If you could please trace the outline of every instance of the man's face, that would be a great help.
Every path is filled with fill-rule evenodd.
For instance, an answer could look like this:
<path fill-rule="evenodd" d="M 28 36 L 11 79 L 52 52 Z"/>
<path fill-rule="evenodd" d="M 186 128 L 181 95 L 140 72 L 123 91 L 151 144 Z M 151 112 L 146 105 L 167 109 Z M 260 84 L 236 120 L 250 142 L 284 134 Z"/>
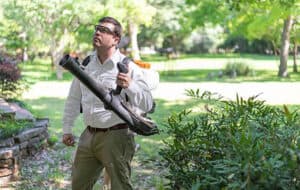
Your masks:
<path fill-rule="evenodd" d="M 95 26 L 95 30 L 93 38 L 93 44 L 95 48 L 110 48 L 117 45 L 119 40 L 119 37 L 117 37 L 114 31 L 114 25 L 110 23 L 99 23 L 99 24 Z"/>

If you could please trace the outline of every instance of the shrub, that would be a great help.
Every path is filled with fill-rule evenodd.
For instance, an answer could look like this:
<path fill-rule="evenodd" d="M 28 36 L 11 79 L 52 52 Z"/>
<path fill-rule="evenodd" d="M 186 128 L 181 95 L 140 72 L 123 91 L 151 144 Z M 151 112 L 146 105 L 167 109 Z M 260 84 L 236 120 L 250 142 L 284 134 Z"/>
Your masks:
<path fill-rule="evenodd" d="M 246 64 L 241 62 L 235 62 L 231 63 L 232 62 L 228 63 L 227 63 L 224 70 L 224 74 L 233 78 L 237 76 L 248 76 L 249 74 L 253 74 L 254 71 Z"/>
<path fill-rule="evenodd" d="M 300 189 L 300 138 L 299 115 L 297 112 L 290 113 L 286 107 L 282 110 L 278 108 L 265 105 L 263 101 L 259 101 L 252 97 L 247 100 L 237 97 L 237 101 L 217 101 L 216 106 L 212 109 L 207 108 L 207 112 L 203 113 L 199 113 L 195 116 L 191 116 L 191 111 L 185 110 L 179 113 L 174 114 L 168 118 L 167 132 L 171 137 L 164 141 L 165 146 L 160 152 L 166 163 L 169 173 L 166 177 L 171 180 L 170 189 L 270 189 Z"/>
<path fill-rule="evenodd" d="M 3 59 L 0 59 L 0 97 L 6 99 L 10 98 L 14 98 L 18 96 L 22 93 L 26 86 L 27 85 L 22 84 L 21 79 L 21 74 L 20 70 L 17 65 L 6 61 L 3 61 Z"/>
<path fill-rule="evenodd" d="M 51 146 L 55 145 L 58 141 L 59 143 L 59 140 L 57 136 L 52 135 L 46 140 L 48 140 L 48 144 Z"/>
<path fill-rule="evenodd" d="M 26 129 L 34 127 L 34 123 L 32 121 L 26 120 L 15 120 L 15 115 L 10 113 L 4 113 L 0 111 L 0 139 L 4 139 L 7 138 L 12 137 L 17 134 L 21 132 Z M 25 109 L 28 109 L 30 106 L 27 104 L 19 100 L 14 99 L 10 99 L 6 101 L 8 102 L 12 102 L 16 103 L 21 107 Z"/>
<path fill-rule="evenodd" d="M 28 128 L 32 128 L 33 127 L 33 123 L 28 121 L 17 121 L 12 118 L 8 119 L 3 119 L 1 116 L 1 112 L 0 114 L 0 120 L 1 118 L 0 125 L 0 139 L 4 139 L 7 138 L 12 137 L 17 134 Z"/>

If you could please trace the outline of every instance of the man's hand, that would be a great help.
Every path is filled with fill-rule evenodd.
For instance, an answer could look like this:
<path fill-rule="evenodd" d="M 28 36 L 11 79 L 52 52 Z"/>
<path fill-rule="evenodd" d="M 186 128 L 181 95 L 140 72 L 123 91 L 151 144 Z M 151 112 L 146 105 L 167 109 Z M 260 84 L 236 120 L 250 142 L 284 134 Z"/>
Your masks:
<path fill-rule="evenodd" d="M 68 146 L 74 146 L 75 142 L 74 137 L 72 134 L 64 134 L 62 140 L 63 143 Z"/>
<path fill-rule="evenodd" d="M 132 79 L 131 78 L 131 71 L 127 72 L 129 73 L 119 73 L 117 76 L 117 82 L 116 80 L 117 85 L 118 85 L 123 88 L 124 88 L 124 89 L 129 87 L 130 84 Z"/>

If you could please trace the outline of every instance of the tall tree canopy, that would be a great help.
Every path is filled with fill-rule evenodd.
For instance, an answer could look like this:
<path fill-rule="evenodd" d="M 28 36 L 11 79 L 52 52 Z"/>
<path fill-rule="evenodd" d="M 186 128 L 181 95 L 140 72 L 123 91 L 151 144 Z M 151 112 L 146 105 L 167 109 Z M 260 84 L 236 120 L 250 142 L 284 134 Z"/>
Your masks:
<path fill-rule="evenodd" d="M 280 42 L 280 64 L 278 74 L 278 76 L 285 77 L 288 75 L 287 68 L 287 62 L 288 58 L 290 37 L 292 30 L 292 26 L 296 19 L 300 19 L 296 16 L 300 13 L 300 0 L 261 0 L 257 1 L 249 0 L 236 0 L 212 1 L 206 0 L 202 1 L 192 0 L 186 0 L 192 10 L 188 12 L 188 13 L 193 21 L 194 26 L 202 26 L 205 22 L 220 23 L 227 27 L 230 33 L 243 35 L 251 39 L 255 38 L 259 39 L 262 38 L 266 38 L 272 41 L 275 48 L 277 43 Z"/>

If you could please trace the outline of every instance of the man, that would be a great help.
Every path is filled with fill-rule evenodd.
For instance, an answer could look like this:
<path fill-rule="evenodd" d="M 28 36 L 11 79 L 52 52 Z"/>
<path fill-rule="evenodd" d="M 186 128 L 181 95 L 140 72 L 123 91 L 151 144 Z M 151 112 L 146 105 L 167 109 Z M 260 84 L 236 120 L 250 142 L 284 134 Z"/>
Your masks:
<path fill-rule="evenodd" d="M 130 164 L 134 153 L 135 145 L 133 133 L 129 130 L 128 125 L 113 112 L 105 107 L 101 100 L 100 100 L 82 84 L 76 78 L 72 82 L 65 106 L 63 121 L 63 143 L 69 146 L 73 146 L 75 142 L 72 133 L 72 129 L 74 122 L 80 111 L 80 104 L 82 104 L 84 123 L 86 127 L 79 140 L 72 171 L 72 190 L 85 190 L 92 189 L 95 183 L 104 167 L 111 178 L 111 190 L 131 190 L 132 186 L 130 182 L 131 169 Z M 128 66 L 129 71 L 127 74 L 118 72 L 117 63 L 122 61 L 124 57 L 117 47 L 121 38 L 122 28 L 119 22 L 111 17 L 103 17 L 95 27 L 95 31 L 93 39 L 93 45 L 95 50 L 92 54 L 89 64 L 86 66 L 85 71 L 98 82 L 102 84 L 107 90 L 115 89 L 117 85 L 122 87 L 121 95 L 125 101 L 128 101 L 134 108 L 143 112 L 149 111 L 152 106 L 152 97 L 149 89 L 143 78 L 143 74 L 139 67 L 131 61 Z"/>

